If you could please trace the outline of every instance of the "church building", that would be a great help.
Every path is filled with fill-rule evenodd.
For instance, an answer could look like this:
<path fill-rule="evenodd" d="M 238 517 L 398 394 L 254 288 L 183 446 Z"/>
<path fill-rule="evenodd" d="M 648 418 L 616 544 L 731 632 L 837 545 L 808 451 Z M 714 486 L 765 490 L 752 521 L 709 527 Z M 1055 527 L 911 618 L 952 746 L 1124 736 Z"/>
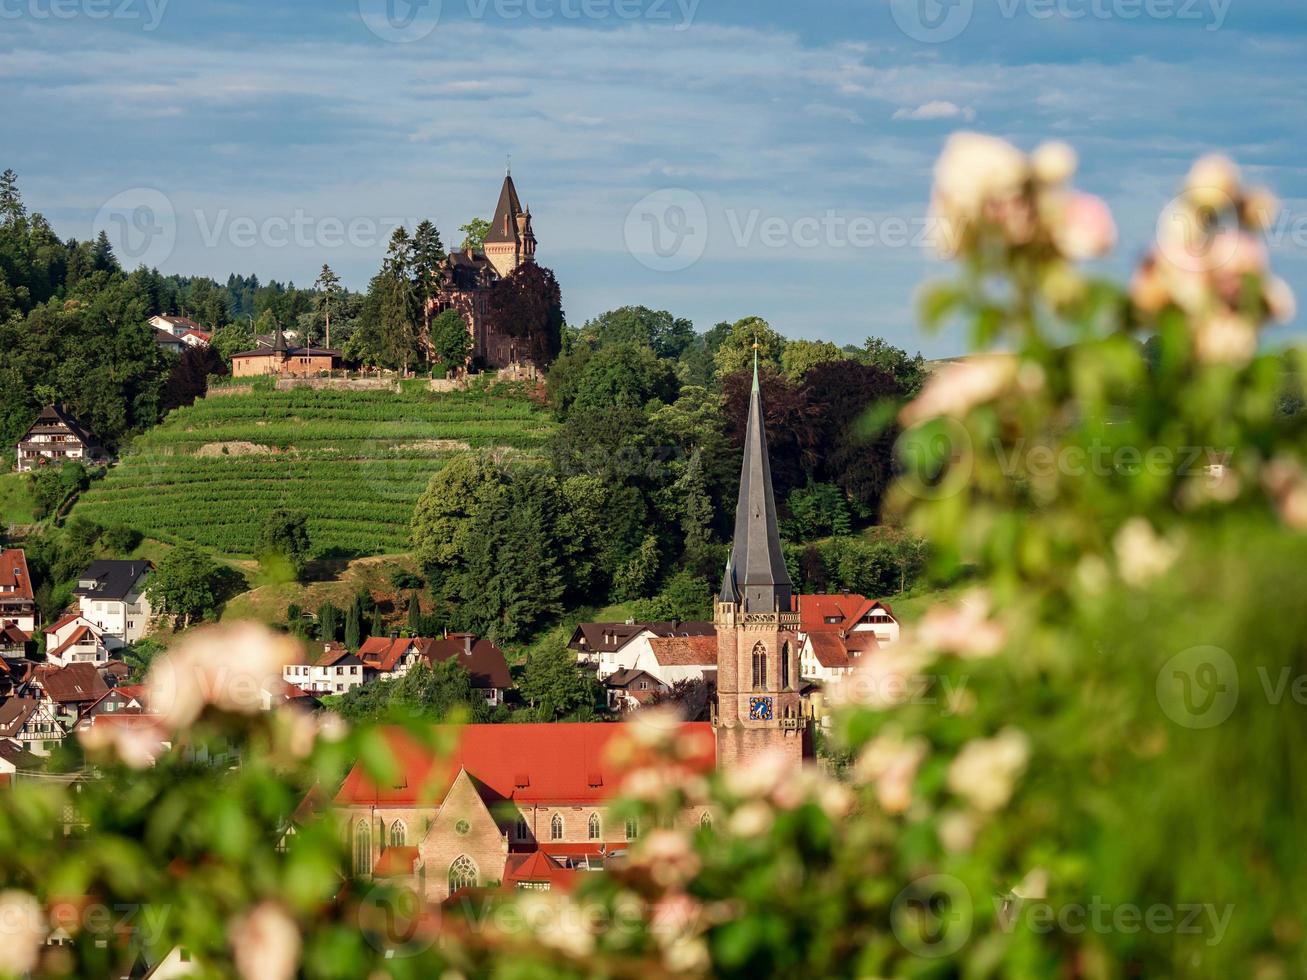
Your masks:
<path fill-rule="evenodd" d="M 504 334 L 492 328 L 487 319 L 489 293 L 494 284 L 524 265 L 535 262 L 536 242 L 529 209 L 522 206 L 510 173 L 506 174 L 482 251 L 469 247 L 449 254 L 445 262 L 443 289 L 433 300 L 432 316 L 447 309 L 455 309 L 462 315 L 472 336 L 471 358 L 487 367 L 504 368 L 525 362 L 529 357 L 524 339 Z"/>
<path fill-rule="evenodd" d="M 718 767 L 743 765 L 765 753 L 778 751 L 796 764 L 813 753 L 802 700 L 799 663 L 800 613 L 781 547 L 767 446 L 755 344 L 755 360 L 733 543 L 713 615 L 718 647 L 716 728 Z"/>

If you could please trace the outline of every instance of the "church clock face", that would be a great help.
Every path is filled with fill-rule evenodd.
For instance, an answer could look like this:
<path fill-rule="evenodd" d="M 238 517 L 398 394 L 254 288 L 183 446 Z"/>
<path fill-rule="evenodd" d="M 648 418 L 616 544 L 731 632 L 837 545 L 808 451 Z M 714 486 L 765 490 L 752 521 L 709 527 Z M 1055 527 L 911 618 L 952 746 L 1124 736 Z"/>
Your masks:
<path fill-rule="evenodd" d="M 773 721 L 774 713 L 773 699 L 769 697 L 751 697 L 749 704 L 749 719 L 755 721 Z"/>

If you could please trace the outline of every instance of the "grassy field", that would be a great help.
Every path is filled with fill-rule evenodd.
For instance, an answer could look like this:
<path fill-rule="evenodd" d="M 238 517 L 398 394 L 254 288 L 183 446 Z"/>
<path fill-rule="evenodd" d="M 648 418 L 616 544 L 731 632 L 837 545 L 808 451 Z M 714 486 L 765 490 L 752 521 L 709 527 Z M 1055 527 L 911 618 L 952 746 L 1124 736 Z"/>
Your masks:
<path fill-rule="evenodd" d="M 28 477 L 24 474 L 6 473 L 0 476 L 0 525 L 13 524 L 30 524 L 36 522 L 33 511 L 34 503 L 28 489 Z"/>
<path fill-rule="evenodd" d="M 189 541 L 220 555 L 249 558 L 257 547 L 264 518 L 277 507 L 306 513 L 315 555 L 346 558 L 402 552 L 407 549 L 409 520 L 417 497 L 451 454 L 476 448 L 530 454 L 540 451 L 553 425 L 544 410 L 518 389 L 447 393 L 298 390 L 278 391 L 266 388 L 205 399 L 170 414 L 164 422 L 137 439 L 129 454 L 82 498 L 73 513 L 106 526 L 126 525 L 167 544 Z"/>

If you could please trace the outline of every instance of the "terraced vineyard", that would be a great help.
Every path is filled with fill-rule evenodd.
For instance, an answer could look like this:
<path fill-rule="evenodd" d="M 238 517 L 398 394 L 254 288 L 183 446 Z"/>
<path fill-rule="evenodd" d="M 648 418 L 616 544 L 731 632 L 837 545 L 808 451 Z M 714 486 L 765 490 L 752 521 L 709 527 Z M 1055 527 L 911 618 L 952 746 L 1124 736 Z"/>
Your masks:
<path fill-rule="evenodd" d="M 532 454 L 540 450 L 552 427 L 546 412 L 518 390 L 504 386 L 488 391 L 440 393 L 411 389 L 401 394 L 387 391 L 256 390 L 207 398 L 173 413 L 159 426 L 137 439 L 131 452 L 83 497 L 73 513 L 107 526 L 123 524 L 166 542 L 190 541 L 220 554 L 248 557 L 256 548 L 265 515 L 282 506 L 308 514 L 314 551 L 322 557 L 361 556 L 405 551 L 412 508 L 431 477 L 452 453 L 473 448 L 496 448 Z"/>

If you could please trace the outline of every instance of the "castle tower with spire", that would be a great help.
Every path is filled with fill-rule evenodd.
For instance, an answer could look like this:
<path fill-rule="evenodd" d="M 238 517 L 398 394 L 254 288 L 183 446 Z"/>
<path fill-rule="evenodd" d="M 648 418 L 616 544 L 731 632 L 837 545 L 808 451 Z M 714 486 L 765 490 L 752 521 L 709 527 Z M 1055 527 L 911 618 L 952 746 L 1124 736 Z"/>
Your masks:
<path fill-rule="evenodd" d="M 523 208 L 509 170 L 505 176 L 490 226 L 480 251 L 469 245 L 449 253 L 445 261 L 441 292 L 430 300 L 429 313 L 433 318 L 443 310 L 454 309 L 465 319 L 472 339 L 471 360 L 484 366 L 503 368 L 528 361 L 528 353 L 520 338 L 496 330 L 489 324 L 488 303 L 493 285 L 524 265 L 534 263 L 537 243 L 534 233 L 529 208 Z"/>
<path fill-rule="evenodd" d="M 484 254 L 500 277 L 505 277 L 523 264 L 535 260 L 536 239 L 532 230 L 529 210 L 522 207 L 509 170 L 506 174 L 491 225 L 485 239 Z"/>
<path fill-rule="evenodd" d="M 713 616 L 718 640 L 718 685 L 716 718 L 718 763 L 720 767 L 740 766 L 767 752 L 779 751 L 797 766 L 806 753 L 806 725 L 800 692 L 798 607 L 781 549 L 768 453 L 755 346 L 755 358 L 733 543 Z"/>

